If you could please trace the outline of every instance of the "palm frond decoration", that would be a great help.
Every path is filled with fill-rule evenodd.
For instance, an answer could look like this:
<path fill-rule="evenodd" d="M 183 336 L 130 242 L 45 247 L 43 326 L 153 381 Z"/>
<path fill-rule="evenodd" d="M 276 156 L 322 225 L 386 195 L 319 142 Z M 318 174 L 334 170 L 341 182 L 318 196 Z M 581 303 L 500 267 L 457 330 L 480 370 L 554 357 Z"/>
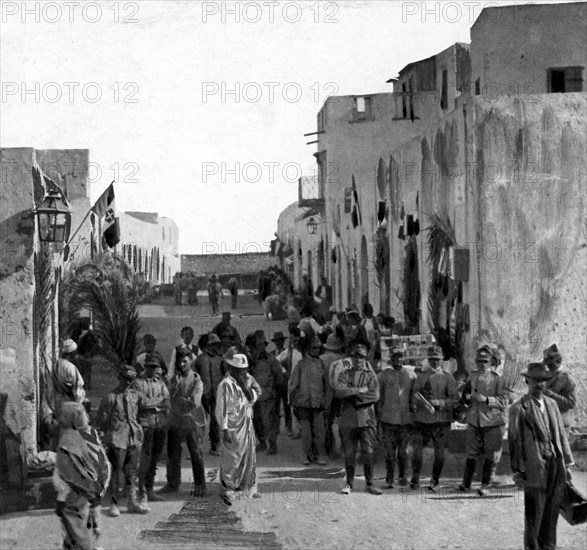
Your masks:
<path fill-rule="evenodd" d="M 91 311 L 94 331 L 101 341 L 102 354 L 115 368 L 123 363 L 131 363 L 134 358 L 140 324 L 138 309 L 141 296 L 141 285 L 133 271 L 122 258 L 107 251 L 98 255 L 92 260 L 84 260 L 69 267 L 64 276 L 60 303 L 62 311 L 62 319 L 66 328 L 63 334 L 67 334 L 72 321 L 80 311 L 87 310 Z"/>
<path fill-rule="evenodd" d="M 454 281 L 445 275 L 441 266 L 447 259 L 448 252 L 450 247 L 456 246 L 456 238 L 454 230 L 449 220 L 442 217 L 435 212 L 428 215 L 430 225 L 424 230 L 428 232 L 427 238 L 428 252 L 427 262 L 430 266 L 431 273 L 427 304 L 429 315 L 429 327 L 447 356 L 456 358 L 459 365 L 462 361 L 463 353 L 463 340 L 459 324 L 455 317 L 455 311 L 454 300 L 446 302 L 448 296 L 455 296 L 457 289 Z"/>

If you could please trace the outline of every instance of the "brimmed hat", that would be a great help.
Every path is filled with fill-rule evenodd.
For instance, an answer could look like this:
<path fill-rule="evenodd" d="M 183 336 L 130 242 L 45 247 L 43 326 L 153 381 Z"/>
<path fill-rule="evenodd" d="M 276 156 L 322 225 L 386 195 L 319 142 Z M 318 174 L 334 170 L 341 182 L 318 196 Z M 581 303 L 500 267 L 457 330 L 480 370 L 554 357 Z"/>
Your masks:
<path fill-rule="evenodd" d="M 248 361 L 246 355 L 237 352 L 236 348 L 232 347 L 223 355 L 224 361 L 229 365 L 234 367 L 243 369 L 248 367 Z"/>
<path fill-rule="evenodd" d="M 131 366 L 127 365 L 122 365 L 119 370 L 119 375 L 123 377 L 128 380 L 133 380 L 137 378 L 137 373 L 135 369 Z"/>
<path fill-rule="evenodd" d="M 255 341 L 255 345 L 262 343 L 268 344 L 268 342 L 265 336 L 265 334 L 263 330 L 256 330 L 254 334 Z"/>
<path fill-rule="evenodd" d="M 525 378 L 529 378 L 538 381 L 544 381 L 548 380 L 552 378 L 553 374 L 544 363 L 537 362 L 535 363 L 531 363 L 528 365 L 526 370 L 521 373 Z"/>
<path fill-rule="evenodd" d="M 72 353 L 76 351 L 78 347 L 74 340 L 70 339 L 67 339 L 63 342 L 62 347 L 62 352 L 65 353 Z"/>
<path fill-rule="evenodd" d="M 209 346 L 215 344 L 221 344 L 221 341 L 219 337 L 214 333 L 210 333 L 208 337 L 207 346 Z"/>
<path fill-rule="evenodd" d="M 389 352 L 390 356 L 403 356 L 404 354 L 403 349 L 400 347 L 396 345 L 395 345 L 391 347 Z"/>
<path fill-rule="evenodd" d="M 161 367 L 161 362 L 159 358 L 156 355 L 152 354 L 148 354 L 145 358 L 144 366 L 145 368 L 150 367 Z"/>
<path fill-rule="evenodd" d="M 552 344 L 550 347 L 546 348 L 543 352 L 543 357 L 545 362 L 549 360 L 555 360 L 562 359 L 562 356 L 556 344 Z"/>
<path fill-rule="evenodd" d="M 356 338 L 355 338 L 349 342 L 348 347 L 351 348 L 355 346 L 361 346 L 366 347 L 367 351 L 369 351 L 371 347 L 371 345 L 369 341 L 364 339 L 365 338 L 358 337 Z"/>
<path fill-rule="evenodd" d="M 501 361 L 501 353 L 496 347 L 491 345 L 487 343 L 480 343 L 476 351 L 476 356 L 488 356 L 492 357 L 496 360 L 498 365 Z"/>
<path fill-rule="evenodd" d="M 326 342 L 324 345 L 324 349 L 332 351 L 340 351 L 342 348 L 342 344 L 339 338 L 334 334 L 330 334 L 327 338 Z"/>
<path fill-rule="evenodd" d="M 270 340 L 273 342 L 281 341 L 285 341 L 286 339 L 286 337 L 282 331 L 276 331 L 274 334 L 273 338 Z"/>
<path fill-rule="evenodd" d="M 349 318 L 352 316 L 356 317 L 361 320 L 361 316 L 359 312 L 355 310 L 351 310 L 347 312 L 347 318 Z"/>
<path fill-rule="evenodd" d="M 442 360 L 444 359 L 444 355 L 441 348 L 436 345 L 432 345 L 427 348 L 427 358 L 430 359 L 437 359 Z"/>

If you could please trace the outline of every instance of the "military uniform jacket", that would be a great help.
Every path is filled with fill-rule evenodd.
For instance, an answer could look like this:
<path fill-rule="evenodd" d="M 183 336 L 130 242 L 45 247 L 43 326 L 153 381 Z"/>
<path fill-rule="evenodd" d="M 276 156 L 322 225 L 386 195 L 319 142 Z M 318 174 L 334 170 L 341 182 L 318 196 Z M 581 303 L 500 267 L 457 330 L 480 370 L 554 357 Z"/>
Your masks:
<path fill-rule="evenodd" d="M 331 368 L 336 375 L 336 381 L 334 387 L 335 396 L 342 400 L 339 422 L 339 428 L 376 427 L 377 423 L 374 406 L 379 398 L 379 385 L 377 377 L 370 364 L 366 361 L 362 361 L 358 367 L 354 366 L 352 360 L 348 358 L 344 358 L 331 364 Z M 362 394 L 358 393 L 360 387 L 367 387 L 369 392 Z"/>
<path fill-rule="evenodd" d="M 140 394 L 139 411 L 139 419 L 141 426 L 151 428 L 163 428 L 167 426 L 167 416 L 170 406 L 169 397 L 169 392 L 166 385 L 158 375 L 151 378 L 142 377 L 133 381 L 130 387 L 134 389 Z"/>
<path fill-rule="evenodd" d="M 560 369 L 553 374 L 555 375 L 552 379 L 545 382 L 545 388 L 549 389 L 553 394 L 548 396 L 556 402 L 562 415 L 564 425 L 568 427 L 571 423 L 570 412 L 576 405 L 576 384 L 565 370 Z"/>
<path fill-rule="evenodd" d="M 469 394 L 474 395 L 475 391 L 483 395 L 487 396 L 487 401 L 479 402 L 472 401 L 467 411 L 467 423 L 474 427 L 484 427 L 499 426 L 505 424 L 505 412 L 508 402 L 508 397 L 503 380 L 495 371 L 489 370 L 482 372 L 476 370 L 471 373 L 463 391 L 463 395 Z"/>
<path fill-rule="evenodd" d="M 136 389 L 129 387 L 125 389 L 119 387 L 109 393 L 101 400 L 97 414 L 96 423 L 100 430 L 105 433 L 103 440 L 104 445 L 111 446 L 122 449 L 141 446 L 143 439 L 143 431 L 138 419 L 139 403 L 140 397 Z"/>
<path fill-rule="evenodd" d="M 203 391 L 203 384 L 198 374 L 190 370 L 185 377 L 178 373 L 171 380 L 169 386 L 171 409 L 168 419 L 168 424 L 170 428 L 192 430 L 198 427 L 203 428 L 206 426 L 206 417 L 201 402 Z"/>
<path fill-rule="evenodd" d="M 216 354 L 212 354 L 207 350 L 196 359 L 195 369 L 200 378 L 203 383 L 204 393 L 205 397 L 209 399 L 213 398 L 216 394 L 218 386 L 224 377 L 225 371 L 225 367 L 222 356 Z"/>
<path fill-rule="evenodd" d="M 279 389 L 285 385 L 286 380 L 285 376 L 282 372 L 282 367 L 280 362 L 273 356 L 264 351 L 254 362 L 252 366 L 252 374 L 263 392 L 257 401 L 263 401 L 277 398 Z"/>
<path fill-rule="evenodd" d="M 455 380 L 451 374 L 442 370 L 435 371 L 431 369 L 419 374 L 414 385 L 414 393 L 419 392 L 429 401 L 434 400 L 438 401 L 434 413 L 430 413 L 418 399 L 414 398 L 415 413 L 414 418 L 415 422 L 428 423 L 452 423 L 452 411 L 459 398 L 458 391 Z"/>
<path fill-rule="evenodd" d="M 413 416 L 410 409 L 413 399 L 413 390 L 416 378 L 415 374 L 403 366 L 401 369 L 387 368 L 383 370 L 379 376 L 380 398 L 377 404 L 377 409 L 380 420 L 385 423 L 397 425 L 413 424 Z"/>

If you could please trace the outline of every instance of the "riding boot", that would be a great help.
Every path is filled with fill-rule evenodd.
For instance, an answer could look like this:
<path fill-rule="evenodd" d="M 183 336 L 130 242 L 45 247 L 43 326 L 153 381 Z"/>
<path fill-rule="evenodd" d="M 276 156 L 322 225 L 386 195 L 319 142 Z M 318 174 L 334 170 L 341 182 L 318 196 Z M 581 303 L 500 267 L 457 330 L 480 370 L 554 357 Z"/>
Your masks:
<path fill-rule="evenodd" d="M 483 464 L 481 484 L 485 486 L 489 485 L 491 481 L 491 477 L 493 469 L 494 461 L 490 459 L 485 459 Z"/>
<path fill-rule="evenodd" d="M 462 484 L 465 489 L 470 489 L 473 477 L 475 472 L 476 466 L 476 458 L 468 458 L 466 461 Z"/>

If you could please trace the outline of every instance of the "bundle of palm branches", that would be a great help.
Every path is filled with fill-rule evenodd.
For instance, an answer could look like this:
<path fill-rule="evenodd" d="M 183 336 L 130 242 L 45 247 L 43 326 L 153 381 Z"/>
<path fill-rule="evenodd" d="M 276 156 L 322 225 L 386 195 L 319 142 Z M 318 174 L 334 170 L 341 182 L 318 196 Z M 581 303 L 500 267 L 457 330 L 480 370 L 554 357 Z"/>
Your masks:
<path fill-rule="evenodd" d="M 425 229 L 428 233 L 427 237 L 428 251 L 427 261 L 431 267 L 431 287 L 428 293 L 428 307 L 431 330 L 444 350 L 450 349 L 452 357 L 457 357 L 463 352 L 455 328 L 451 322 L 452 315 L 447 311 L 447 323 L 444 327 L 440 325 L 441 307 L 446 307 L 445 300 L 445 293 L 438 288 L 439 264 L 444 250 L 445 254 L 450 247 L 456 245 L 456 238 L 453 227 L 448 219 L 444 219 L 436 213 L 429 214 L 430 225 Z"/>
<path fill-rule="evenodd" d="M 138 309 L 140 298 L 140 286 L 132 270 L 123 259 L 109 252 L 98 254 L 93 260 L 85 259 L 69 267 L 65 273 L 60 295 L 60 304 L 63 335 L 67 333 L 72 323 L 81 311 L 90 311 L 94 332 L 101 340 L 101 353 L 115 368 L 124 363 L 130 364 L 134 358 L 140 324 Z"/>

